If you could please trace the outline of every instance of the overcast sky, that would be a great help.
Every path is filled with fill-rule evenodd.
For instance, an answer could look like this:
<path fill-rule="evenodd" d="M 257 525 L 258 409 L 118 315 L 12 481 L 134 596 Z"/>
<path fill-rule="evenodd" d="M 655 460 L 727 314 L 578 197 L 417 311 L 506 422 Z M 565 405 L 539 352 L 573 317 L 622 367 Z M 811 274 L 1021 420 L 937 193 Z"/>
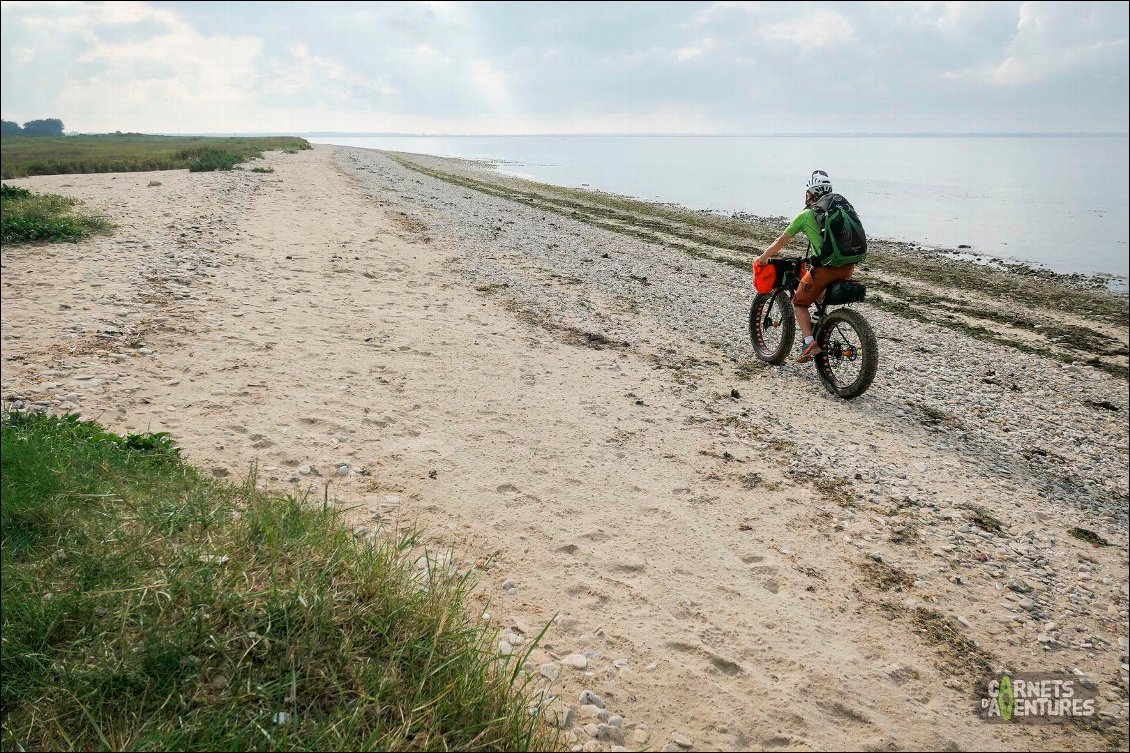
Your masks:
<path fill-rule="evenodd" d="M 817 132 L 1128 131 L 1128 3 L 947 2 L 785 3 L 735 2 L 673 3 L 81 3 L 3 2 L 2 7 L 2 115 L 7 120 L 61 117 L 68 131 L 219 132 L 377 131 L 451 133 L 673 132 L 732 133 Z"/>

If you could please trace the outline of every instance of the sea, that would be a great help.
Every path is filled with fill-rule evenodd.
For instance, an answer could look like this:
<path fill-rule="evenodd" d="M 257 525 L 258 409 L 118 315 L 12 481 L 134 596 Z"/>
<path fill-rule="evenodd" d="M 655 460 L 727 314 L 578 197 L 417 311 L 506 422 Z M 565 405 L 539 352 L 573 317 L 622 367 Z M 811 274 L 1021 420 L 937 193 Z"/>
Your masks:
<path fill-rule="evenodd" d="M 994 135 L 708 136 L 627 135 L 495 136 L 313 136 L 315 142 L 487 161 L 502 173 L 566 187 L 587 188 L 695 209 L 790 218 L 803 209 L 804 186 L 813 169 L 828 172 L 836 191 L 847 197 L 857 210 L 870 237 L 913 242 L 932 249 L 957 251 L 972 258 L 1014 260 L 1064 273 L 1105 275 L 1113 289 L 1125 291 L 1130 273 L 1128 177 L 1128 136 L 1124 135 Z"/>

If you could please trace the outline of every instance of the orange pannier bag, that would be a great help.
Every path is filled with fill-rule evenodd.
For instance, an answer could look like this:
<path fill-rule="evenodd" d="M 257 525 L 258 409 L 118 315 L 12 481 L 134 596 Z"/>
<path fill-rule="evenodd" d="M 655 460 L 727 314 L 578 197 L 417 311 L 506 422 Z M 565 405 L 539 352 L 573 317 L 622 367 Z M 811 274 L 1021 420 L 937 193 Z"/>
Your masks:
<path fill-rule="evenodd" d="M 757 292 L 765 294 L 772 292 L 777 284 L 777 273 L 776 266 L 771 263 L 760 264 L 756 261 L 753 262 L 753 285 Z"/>

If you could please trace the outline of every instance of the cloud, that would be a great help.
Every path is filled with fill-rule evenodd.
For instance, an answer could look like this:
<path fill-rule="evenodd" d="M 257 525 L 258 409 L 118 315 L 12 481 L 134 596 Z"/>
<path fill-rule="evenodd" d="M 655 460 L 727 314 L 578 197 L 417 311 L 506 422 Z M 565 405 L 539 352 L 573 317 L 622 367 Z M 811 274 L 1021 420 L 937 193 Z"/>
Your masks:
<path fill-rule="evenodd" d="M 1123 4 L 1095 3 L 1047 3 L 1025 2 L 1018 7 L 1015 33 L 1008 45 L 1004 58 L 994 63 L 945 72 L 944 77 L 950 80 L 972 79 L 982 81 L 998 87 L 1030 86 L 1076 71 L 1099 68 L 1114 72 L 1125 82 L 1128 41 L 1127 30 L 1127 6 Z"/>
<path fill-rule="evenodd" d="M 961 29 L 972 20 L 983 15 L 983 3 L 975 3 L 960 1 L 948 1 L 942 2 L 929 1 L 925 2 L 905 3 L 913 9 L 914 20 L 919 24 L 932 26 L 942 33 L 954 33 Z"/>
<path fill-rule="evenodd" d="M 250 36 L 230 37 L 222 35 L 204 36 L 183 24 L 176 24 L 168 32 L 140 41 L 112 42 L 97 41 L 93 47 L 78 57 L 79 64 L 104 63 L 106 71 L 92 80 L 93 86 L 78 82 L 71 83 L 63 93 L 64 97 L 78 99 L 111 95 L 107 89 L 121 85 L 133 94 L 137 104 L 178 102 L 188 104 L 207 102 L 228 102 L 241 99 L 253 91 L 258 79 L 257 61 L 262 56 L 262 40 Z"/>
<path fill-rule="evenodd" d="M 772 23 L 766 24 L 760 28 L 759 33 L 764 39 L 819 47 L 832 43 L 845 43 L 853 40 L 855 36 L 853 26 L 845 16 L 837 11 L 824 8 L 818 8 L 809 14 Z"/>
<path fill-rule="evenodd" d="M 681 62 L 689 61 L 700 56 L 705 53 L 715 49 L 718 45 L 716 39 L 709 37 L 705 37 L 697 42 L 695 45 L 681 48 L 676 51 L 676 59 Z"/>
<path fill-rule="evenodd" d="M 339 83 L 388 96 L 396 94 L 396 88 L 385 79 L 376 80 L 359 74 L 339 62 L 320 55 L 312 54 L 308 43 L 300 42 L 290 45 L 292 72 L 280 71 L 282 81 L 302 81 L 302 86 L 297 88 L 309 88 L 317 81 L 322 80 Z"/>
<path fill-rule="evenodd" d="M 451 62 L 451 58 L 431 44 L 425 43 L 420 43 L 414 48 L 413 53 L 414 57 L 419 63 L 427 65 L 449 65 Z"/>
<path fill-rule="evenodd" d="M 479 90 L 484 94 L 488 102 L 497 108 L 509 104 L 511 100 L 506 73 L 490 60 L 481 59 L 472 61 L 471 66 L 472 77 Z"/>
<path fill-rule="evenodd" d="M 711 4 L 695 15 L 690 25 L 699 26 L 709 24 L 736 11 L 744 13 L 752 13 L 767 10 L 769 4 L 764 2 L 752 2 L 737 0 L 722 0 Z"/>

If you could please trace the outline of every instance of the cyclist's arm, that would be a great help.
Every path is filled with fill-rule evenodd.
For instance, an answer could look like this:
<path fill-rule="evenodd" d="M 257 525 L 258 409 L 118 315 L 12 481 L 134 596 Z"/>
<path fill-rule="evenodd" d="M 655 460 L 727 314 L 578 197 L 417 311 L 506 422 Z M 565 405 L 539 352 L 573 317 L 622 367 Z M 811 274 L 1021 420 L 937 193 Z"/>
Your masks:
<path fill-rule="evenodd" d="M 787 232 L 782 233 L 758 258 L 756 262 L 764 264 L 769 259 L 779 254 L 784 247 L 791 240 L 793 235 Z"/>

